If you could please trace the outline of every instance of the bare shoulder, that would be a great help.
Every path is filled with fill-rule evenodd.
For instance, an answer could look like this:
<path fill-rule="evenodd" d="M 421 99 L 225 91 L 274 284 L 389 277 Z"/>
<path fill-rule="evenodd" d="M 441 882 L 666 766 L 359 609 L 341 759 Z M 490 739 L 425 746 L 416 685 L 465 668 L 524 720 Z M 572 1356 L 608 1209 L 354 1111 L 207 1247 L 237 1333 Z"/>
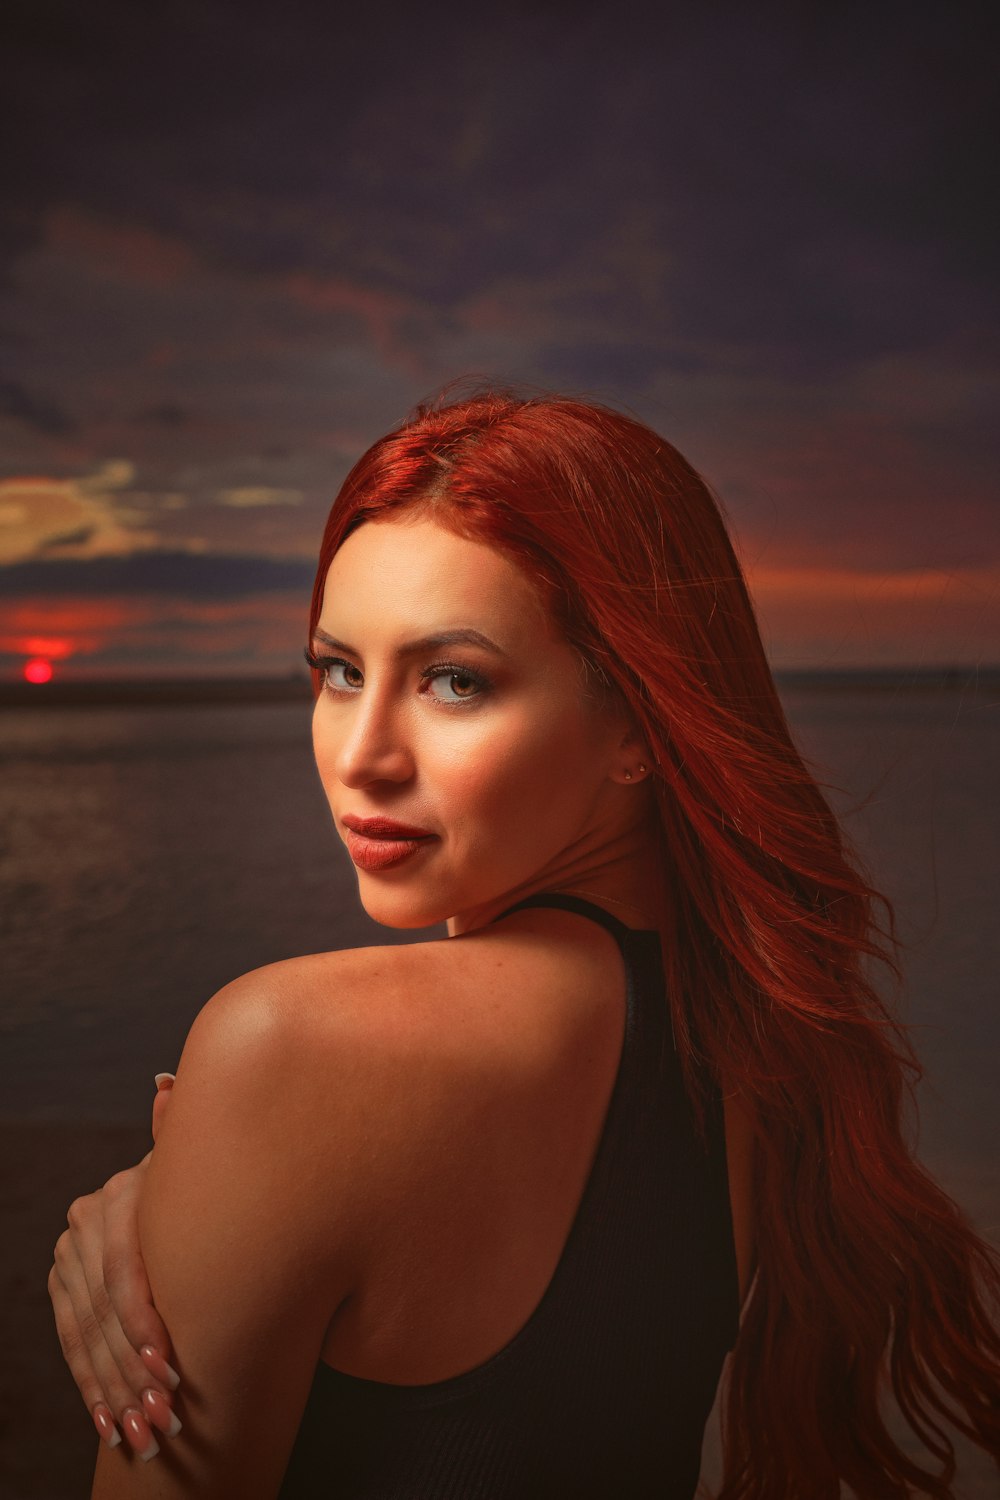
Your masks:
<path fill-rule="evenodd" d="M 423 967 L 416 955 L 420 945 L 336 950 L 283 960 L 243 974 L 219 990 L 200 1012 L 190 1032 L 178 1079 L 192 1057 L 218 1067 L 225 1058 L 224 1074 L 231 1079 L 241 1072 L 260 1081 L 270 1079 L 275 1086 L 292 1068 L 300 1085 L 307 1085 L 312 1075 L 329 1080 L 331 1061 L 349 1062 L 367 1039 L 374 1046 L 392 1036 L 391 1017 L 400 1015 L 401 1006 Z"/>
<path fill-rule="evenodd" d="M 245 974 L 219 991 L 202 1011 L 190 1036 L 198 1051 L 226 1056 L 229 1075 L 241 1069 L 269 1075 L 276 1084 L 291 1068 L 300 1087 L 344 1085 L 353 1071 L 421 1065 L 423 1082 L 466 1072 L 482 1082 L 482 1067 L 545 1066 L 547 1046 L 557 1050 L 568 1040 L 561 1024 L 587 1018 L 586 994 L 602 995 L 617 964 L 613 943 L 590 923 L 566 930 L 556 921 L 540 926 L 528 913 L 525 920 L 456 939 L 340 950 L 289 959 Z M 574 1006 L 539 1008 L 539 999 L 577 996 Z"/>
<path fill-rule="evenodd" d="M 408 947 L 347 949 L 288 959 L 248 972 L 221 988 L 201 1010 L 189 1033 L 178 1068 L 171 1104 L 171 1115 L 190 1097 L 210 1120 L 224 1112 L 238 1112 L 251 1130 L 255 1120 L 267 1120 L 267 1151 L 277 1164 L 282 1151 L 294 1155 L 309 1138 L 313 1153 L 343 1151 L 345 1129 L 361 1130 L 367 1118 L 380 1119 L 380 1085 L 393 1057 L 405 1045 L 407 996 L 421 967 Z"/>
<path fill-rule="evenodd" d="M 288 960 L 246 974 L 220 991 L 198 1015 L 179 1065 L 168 1118 L 156 1149 L 177 1143 L 178 1171 L 222 1141 L 229 1159 L 246 1160 L 246 1181 L 262 1185 L 295 1230 L 296 1250 L 309 1248 L 318 1267 L 334 1246 L 348 1282 L 416 1220 L 439 1218 L 442 1202 L 454 1203 L 483 1180 L 482 1160 L 494 1158 L 511 1179 L 523 1178 L 542 1138 L 570 1158 L 613 1079 L 623 1025 L 624 989 L 617 946 L 601 928 L 551 912 L 455 939 L 333 952 Z"/>
<path fill-rule="evenodd" d="M 624 1021 L 620 958 L 614 941 L 598 926 L 549 909 L 541 916 L 530 911 L 460 939 L 342 950 L 287 960 L 244 975 L 216 995 L 199 1017 L 178 1072 L 178 1091 L 199 1067 L 216 1075 L 202 1097 L 240 1090 L 240 1107 L 269 1122 L 264 1151 L 286 1155 L 285 1169 L 298 1173 L 303 1141 L 308 1140 L 318 1194 L 320 1182 L 336 1189 L 339 1214 L 357 1193 L 344 1163 L 366 1162 L 362 1220 L 376 1232 L 376 1201 L 399 1203 L 401 1195 L 455 1193 L 468 1164 L 464 1142 L 481 1157 L 484 1140 L 516 1153 L 522 1134 L 526 1160 L 538 1138 L 572 1137 L 612 1080 Z M 755 1128 L 747 1108 L 731 1097 L 726 1102 L 727 1159 L 741 1295 L 747 1292 L 755 1266 L 752 1174 Z"/>

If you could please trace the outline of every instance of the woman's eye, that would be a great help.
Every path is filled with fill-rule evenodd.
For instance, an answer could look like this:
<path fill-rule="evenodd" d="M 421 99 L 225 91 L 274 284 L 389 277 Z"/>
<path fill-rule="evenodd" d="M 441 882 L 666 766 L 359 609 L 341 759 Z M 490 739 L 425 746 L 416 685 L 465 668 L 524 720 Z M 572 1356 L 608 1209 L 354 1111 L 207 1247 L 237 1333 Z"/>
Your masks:
<path fill-rule="evenodd" d="M 325 656 L 317 655 L 307 646 L 304 651 L 305 660 L 310 667 L 321 674 L 323 681 L 324 688 L 334 691 L 343 691 L 348 690 L 343 684 L 332 679 L 335 671 L 342 669 L 346 672 L 355 672 L 362 675 L 352 664 L 342 659 Z M 360 684 L 350 684 L 351 689 Z"/>
<path fill-rule="evenodd" d="M 433 683 L 444 679 L 455 695 L 442 697 L 440 701 L 449 702 L 467 701 L 481 695 L 485 688 L 485 683 L 477 675 L 465 670 L 447 668 L 426 674 L 426 680 Z M 436 692 L 430 696 L 439 697 Z"/>
<path fill-rule="evenodd" d="M 348 688 L 355 689 L 361 686 L 360 682 L 351 680 L 348 674 L 353 674 L 363 680 L 363 675 L 357 667 L 346 661 L 334 659 L 323 663 L 323 670 L 327 685 L 336 689 Z M 339 681 L 332 675 L 339 671 L 344 671 L 344 681 Z"/>
<path fill-rule="evenodd" d="M 427 694 L 436 701 L 448 704 L 456 704 L 473 701 L 485 695 L 490 690 L 490 684 L 481 674 L 454 664 L 439 663 L 421 673 L 421 682 L 428 684 Z M 357 693 L 364 685 L 364 672 L 351 662 L 338 658 L 316 656 L 307 649 L 305 655 L 310 666 L 322 672 L 326 689 L 334 693 Z M 430 684 L 445 683 L 445 691 L 431 690 Z"/>

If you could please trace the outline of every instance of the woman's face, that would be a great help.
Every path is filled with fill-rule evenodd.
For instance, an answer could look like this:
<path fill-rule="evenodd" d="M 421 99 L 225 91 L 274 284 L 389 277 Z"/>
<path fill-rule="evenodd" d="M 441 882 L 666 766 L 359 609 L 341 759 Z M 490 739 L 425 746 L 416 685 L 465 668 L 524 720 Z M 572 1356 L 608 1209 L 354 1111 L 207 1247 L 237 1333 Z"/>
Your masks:
<path fill-rule="evenodd" d="M 504 554 L 425 519 L 366 522 L 349 536 L 331 562 L 313 651 L 326 670 L 313 721 L 315 758 L 338 831 L 356 859 L 362 903 L 376 922 L 405 929 L 449 920 L 452 933 L 476 928 L 531 891 L 569 885 L 588 874 L 635 820 L 636 798 L 621 776 L 639 758 L 622 714 L 601 707 L 585 692 L 580 660 L 548 621 L 535 587 Z M 384 842 L 357 839 L 344 820 L 389 819 L 431 835 L 396 861 Z M 477 632 L 484 640 L 428 641 L 459 632 Z"/>

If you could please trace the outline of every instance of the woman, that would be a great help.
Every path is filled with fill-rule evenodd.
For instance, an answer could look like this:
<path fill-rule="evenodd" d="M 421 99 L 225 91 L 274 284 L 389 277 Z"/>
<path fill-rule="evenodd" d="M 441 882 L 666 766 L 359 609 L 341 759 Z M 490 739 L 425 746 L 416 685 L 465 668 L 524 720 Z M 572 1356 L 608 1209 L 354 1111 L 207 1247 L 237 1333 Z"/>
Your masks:
<path fill-rule="evenodd" d="M 388 927 L 449 926 L 446 941 L 300 957 L 242 977 L 211 1000 L 192 1028 L 150 1159 L 73 1209 L 49 1280 L 64 1348 L 103 1437 L 95 1496 L 692 1496 L 703 1427 L 728 1349 L 723 1500 L 837 1496 L 842 1479 L 860 1496 L 948 1495 L 954 1455 L 941 1416 L 1000 1454 L 1000 1341 L 987 1313 L 1000 1281 L 995 1257 L 910 1156 L 900 1129 L 905 1085 L 917 1066 L 867 977 L 883 950 L 870 890 L 846 858 L 835 819 L 792 744 L 726 530 L 706 487 L 675 449 L 637 422 L 594 405 L 493 393 L 419 412 L 359 459 L 336 500 L 324 535 L 310 621 L 316 761 L 336 825 L 356 863 L 364 908 Z M 931 1453 L 918 1464 L 887 1433 L 877 1403 L 885 1368 L 904 1416 Z M 157 1448 L 138 1404 L 172 1440 L 150 1467 L 126 1460 Z M 162 1324 L 140 1295 L 139 1247 Z M 174 1395 L 167 1329 L 184 1381 Z"/>

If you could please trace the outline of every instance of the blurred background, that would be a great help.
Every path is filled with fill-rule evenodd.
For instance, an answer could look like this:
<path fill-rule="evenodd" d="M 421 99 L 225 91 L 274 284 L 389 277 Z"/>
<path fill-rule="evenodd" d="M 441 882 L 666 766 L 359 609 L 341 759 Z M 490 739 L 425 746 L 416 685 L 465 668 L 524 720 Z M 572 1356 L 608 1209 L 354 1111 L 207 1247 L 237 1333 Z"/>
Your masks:
<path fill-rule="evenodd" d="M 472 373 L 589 394 L 630 408 L 674 441 L 720 491 L 736 528 L 776 663 L 807 667 L 1000 661 L 995 466 L 997 435 L 995 79 L 984 6 L 912 4 L 812 6 L 531 4 L 322 7 L 201 0 L 149 7 L 14 0 L 5 7 L 4 94 L 9 123 L 3 215 L 1 560 L 6 564 L 0 664 L 11 676 L 36 654 L 64 673 L 283 673 L 299 666 L 302 596 L 329 501 L 357 454 L 441 383 Z"/>
<path fill-rule="evenodd" d="M 303 644 L 315 555 L 331 497 L 363 448 L 449 380 L 479 378 L 572 392 L 628 409 L 670 438 L 707 477 L 729 514 L 794 730 L 873 875 L 897 904 L 907 978 L 899 1001 L 928 1069 L 921 1099 L 923 1157 L 987 1234 L 998 1235 L 996 1011 L 1000 713 L 1000 524 L 997 512 L 996 86 L 989 8 L 975 5 L 621 5 L 514 0 L 502 7 L 373 4 L 346 15 L 317 4 L 8 0 L 0 25 L 4 157 L 0 195 L 0 908 L 5 974 L 0 1099 L 4 1199 L 12 1216 L 0 1267 L 0 1498 L 66 1500 L 89 1493 L 93 1432 L 59 1360 L 43 1284 L 68 1202 L 144 1152 L 153 1071 L 173 1067 L 192 1016 L 221 983 L 264 962 L 322 948 L 407 939 L 367 920 L 311 766 Z M 961 1497 L 995 1494 L 982 1460 L 965 1458 Z"/>

